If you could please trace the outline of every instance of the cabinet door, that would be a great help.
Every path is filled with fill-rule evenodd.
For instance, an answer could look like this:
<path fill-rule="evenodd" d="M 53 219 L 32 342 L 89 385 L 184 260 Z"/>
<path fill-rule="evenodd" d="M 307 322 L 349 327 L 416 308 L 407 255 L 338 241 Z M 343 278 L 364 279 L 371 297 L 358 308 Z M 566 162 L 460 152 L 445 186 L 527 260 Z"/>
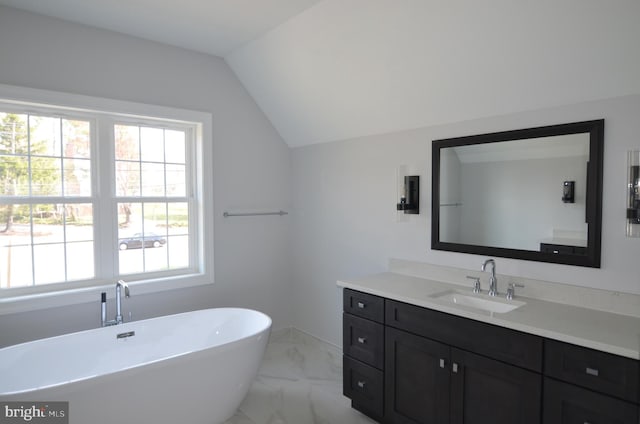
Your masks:
<path fill-rule="evenodd" d="M 398 330 L 387 327 L 385 337 L 385 418 L 389 423 L 416 424 L 445 424 L 449 422 L 449 384 L 450 380 L 449 361 L 449 346 Z"/>
<path fill-rule="evenodd" d="M 451 383 L 451 424 L 540 424 L 542 378 L 539 374 L 494 360 L 464 351 L 451 348 L 451 368 L 452 372 Z"/>
<path fill-rule="evenodd" d="M 545 378 L 544 399 L 544 424 L 582 424 L 586 423 L 597 424 L 634 424 L 639 421 L 638 407 L 634 404 L 587 390 L 567 383 L 559 382 L 549 378 Z"/>

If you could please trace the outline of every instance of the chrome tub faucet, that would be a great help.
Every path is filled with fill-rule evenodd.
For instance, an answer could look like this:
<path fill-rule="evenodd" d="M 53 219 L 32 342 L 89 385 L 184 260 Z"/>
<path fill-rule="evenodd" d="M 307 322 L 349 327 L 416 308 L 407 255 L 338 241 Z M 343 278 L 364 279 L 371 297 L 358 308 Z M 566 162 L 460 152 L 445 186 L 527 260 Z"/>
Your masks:
<path fill-rule="evenodd" d="M 125 292 L 125 297 L 128 298 L 130 297 L 130 292 L 128 284 L 122 280 L 119 280 L 116 284 L 116 314 L 115 319 L 111 320 L 106 320 L 106 294 L 104 291 L 101 295 L 101 327 L 123 324 L 122 307 L 122 289 L 124 286 Z"/>

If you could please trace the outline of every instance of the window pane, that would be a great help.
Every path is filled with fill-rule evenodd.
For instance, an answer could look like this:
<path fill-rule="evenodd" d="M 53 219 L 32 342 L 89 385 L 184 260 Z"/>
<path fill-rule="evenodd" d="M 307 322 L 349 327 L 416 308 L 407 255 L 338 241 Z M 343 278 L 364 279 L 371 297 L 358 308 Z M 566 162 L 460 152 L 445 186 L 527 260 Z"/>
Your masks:
<path fill-rule="evenodd" d="M 189 220 L 188 203 L 184 202 L 177 203 L 168 203 L 168 217 L 167 223 L 170 235 L 184 235 L 188 234 L 189 228 Z"/>
<path fill-rule="evenodd" d="M 67 242 L 84 241 L 89 241 L 93 240 L 93 209 L 91 204 L 67 204 L 65 207 L 65 233 Z"/>
<path fill-rule="evenodd" d="M 144 272 L 143 235 L 143 214 L 142 203 L 118 203 L 118 221 L 119 225 L 118 234 L 119 264 L 119 274 L 128 274 Z"/>
<path fill-rule="evenodd" d="M 90 124 L 88 121 L 68 120 L 62 119 L 63 152 L 63 156 L 68 157 L 90 159 Z"/>
<path fill-rule="evenodd" d="M 149 163 L 142 163 L 141 191 L 142 196 L 165 196 L 165 179 L 164 166 L 163 164 Z"/>
<path fill-rule="evenodd" d="M 173 269 L 182 268 L 189 268 L 189 241 L 188 236 L 169 236 L 167 241 L 169 264 L 169 268 Z"/>
<path fill-rule="evenodd" d="M 183 165 L 167 165 L 166 168 L 167 169 L 166 174 L 167 187 L 166 188 L 167 192 L 167 196 L 178 196 L 182 197 L 186 196 L 186 167 Z"/>
<path fill-rule="evenodd" d="M 45 284 L 65 281 L 65 253 L 64 244 L 46 244 L 33 246 L 34 268 L 34 274 L 35 284 Z"/>
<path fill-rule="evenodd" d="M 142 249 L 131 249 L 127 250 L 119 250 L 119 274 L 122 275 L 138 273 L 144 272 L 143 251 Z"/>
<path fill-rule="evenodd" d="M 161 203 L 144 203 L 144 225 L 145 231 L 151 231 L 159 234 L 166 235 L 167 227 L 166 221 L 167 217 L 167 204 L 163 202 Z"/>
<path fill-rule="evenodd" d="M 141 137 L 140 135 L 141 161 L 156 162 L 164 162 L 164 130 L 159 128 L 141 127 L 140 131 Z"/>
<path fill-rule="evenodd" d="M 91 164 L 89 159 L 65 159 L 63 160 L 64 174 L 64 196 L 91 196 Z"/>
<path fill-rule="evenodd" d="M 63 227 L 64 214 L 63 205 L 47 204 L 38 204 L 32 206 L 33 227 L 33 231 L 32 235 L 34 244 L 54 243 L 64 243 L 64 225 Z"/>
<path fill-rule="evenodd" d="M 166 235 L 167 235 L 166 217 L 167 203 L 144 203 L 144 253 L 145 271 L 156 271 L 168 268 L 167 248 L 165 248 L 167 241 Z"/>
<path fill-rule="evenodd" d="M 154 203 L 122 203 L 118 204 L 119 216 L 119 237 L 118 244 L 120 265 L 119 269 L 121 274 L 135 273 L 168 269 L 168 259 L 166 246 L 167 242 L 167 203 L 161 202 Z M 129 223 L 125 225 L 127 208 L 129 212 Z"/>
<path fill-rule="evenodd" d="M 30 230 L 29 205 L 13 204 L 13 205 L 0 205 L 0 288 L 5 288 L 29 286 L 33 284 L 32 276 L 31 237 Z"/>
<path fill-rule="evenodd" d="M 3 233 L 0 237 L 0 288 L 11 288 L 29 286 L 33 285 L 32 274 L 32 268 L 31 245 L 21 244 L 21 237 L 9 236 Z"/>
<path fill-rule="evenodd" d="M 28 155 L 28 136 L 27 115 L 0 112 L 0 154 L 17 154 Z"/>
<path fill-rule="evenodd" d="M 145 271 L 157 271 L 164 270 L 168 269 L 168 261 L 166 245 L 166 238 L 162 238 L 163 243 L 161 245 L 156 236 L 153 236 L 153 242 L 158 246 L 155 248 L 146 247 L 144 251 L 145 259 Z"/>
<path fill-rule="evenodd" d="M 94 259 L 93 242 L 73 242 L 71 243 L 67 243 L 66 252 L 67 280 L 73 280 L 90 279 L 94 277 Z"/>
<path fill-rule="evenodd" d="M 30 143 L 30 151 L 31 155 L 61 157 L 61 122 L 59 118 L 46 117 L 42 116 L 29 116 Z"/>
<path fill-rule="evenodd" d="M 140 148 L 139 143 L 139 127 L 136 126 L 114 125 L 115 145 L 115 158 L 118 160 L 139 160 L 140 156 L 139 155 Z"/>
<path fill-rule="evenodd" d="M 185 137 L 186 135 L 184 131 L 166 130 L 165 133 L 165 156 L 167 162 L 184 164 L 186 155 L 186 146 Z"/>
<path fill-rule="evenodd" d="M 56 159 L 47 157 L 37 157 L 31 156 L 31 194 L 35 196 L 60 196 L 62 193 L 62 180 L 61 163 L 60 159 Z"/>
<path fill-rule="evenodd" d="M 29 195 L 29 164 L 27 156 L 18 156 L 0 155 L 0 195 L 7 196 L 25 196 Z"/>
<path fill-rule="evenodd" d="M 116 196 L 140 196 L 140 162 L 116 161 Z"/>
<path fill-rule="evenodd" d="M 128 237 L 131 233 L 142 232 L 142 203 L 118 203 L 118 216 L 119 238 Z"/>

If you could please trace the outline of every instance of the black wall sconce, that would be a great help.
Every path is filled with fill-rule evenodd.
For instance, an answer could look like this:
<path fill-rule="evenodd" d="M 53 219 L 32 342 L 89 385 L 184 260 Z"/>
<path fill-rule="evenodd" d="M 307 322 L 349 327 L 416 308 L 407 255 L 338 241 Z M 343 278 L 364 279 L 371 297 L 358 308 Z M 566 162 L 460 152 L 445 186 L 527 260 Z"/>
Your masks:
<path fill-rule="evenodd" d="M 627 229 L 626 233 L 628 237 L 640 237 L 640 151 L 629 151 L 627 161 L 628 178 L 627 182 L 628 186 L 627 203 L 626 215 Z"/>
<path fill-rule="evenodd" d="M 640 224 L 640 166 L 631 166 L 629 171 L 630 175 L 629 188 L 629 198 L 627 212 L 627 219 L 633 224 Z"/>
<path fill-rule="evenodd" d="M 419 214 L 419 176 L 404 176 L 404 193 L 405 194 L 401 195 L 400 201 L 397 205 L 397 211 L 404 211 L 405 214 Z"/>
<path fill-rule="evenodd" d="M 562 201 L 565 203 L 575 203 L 575 181 L 564 181 L 563 186 L 563 192 Z"/>

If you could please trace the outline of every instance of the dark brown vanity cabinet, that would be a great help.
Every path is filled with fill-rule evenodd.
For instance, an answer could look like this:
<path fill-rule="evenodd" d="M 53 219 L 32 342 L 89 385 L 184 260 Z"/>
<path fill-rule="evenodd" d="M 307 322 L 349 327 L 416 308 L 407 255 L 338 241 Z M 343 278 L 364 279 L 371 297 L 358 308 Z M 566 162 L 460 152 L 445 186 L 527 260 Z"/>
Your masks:
<path fill-rule="evenodd" d="M 640 368 L 639 361 L 552 340 L 546 340 L 545 345 L 544 415 L 544 424 L 585 424 L 635 424 L 639 422 L 640 384 Z"/>
<path fill-rule="evenodd" d="M 541 386 L 540 367 L 529 363 L 528 357 L 534 356 L 540 359 L 542 352 L 542 340 L 537 337 L 398 302 L 386 300 L 385 359 L 385 422 L 391 423 L 484 424 L 540 424 Z M 500 351 L 500 358 L 515 358 L 514 362 L 525 362 L 537 371 L 531 370 L 465 350 L 473 346 L 482 352 Z"/>
<path fill-rule="evenodd" d="M 344 355 L 344 394 L 352 400 L 352 406 L 381 423 L 402 424 L 640 424 L 640 361 L 577 346 L 352 290 L 344 289 L 343 337 Z"/>

